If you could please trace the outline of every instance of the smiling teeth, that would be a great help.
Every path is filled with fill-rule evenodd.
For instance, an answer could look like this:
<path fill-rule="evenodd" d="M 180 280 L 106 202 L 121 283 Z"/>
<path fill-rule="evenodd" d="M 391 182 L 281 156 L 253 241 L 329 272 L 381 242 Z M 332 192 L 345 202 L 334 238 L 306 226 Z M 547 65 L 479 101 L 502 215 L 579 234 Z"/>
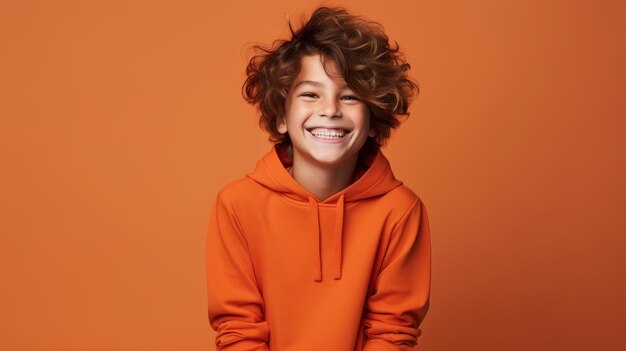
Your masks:
<path fill-rule="evenodd" d="M 316 137 L 324 139 L 338 139 L 344 136 L 345 135 L 345 131 L 341 129 L 331 129 L 315 128 L 310 131 L 310 132 Z"/>

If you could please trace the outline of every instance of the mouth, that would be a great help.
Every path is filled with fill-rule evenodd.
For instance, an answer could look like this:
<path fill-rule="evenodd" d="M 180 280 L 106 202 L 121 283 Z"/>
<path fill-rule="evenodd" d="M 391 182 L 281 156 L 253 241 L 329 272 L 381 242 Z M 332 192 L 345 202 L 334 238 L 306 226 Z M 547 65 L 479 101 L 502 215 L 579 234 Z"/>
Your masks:
<path fill-rule="evenodd" d="M 322 128 L 316 127 L 314 128 L 305 129 L 316 138 L 323 140 L 334 141 L 343 139 L 343 138 L 352 131 L 348 130 L 339 128 Z"/>

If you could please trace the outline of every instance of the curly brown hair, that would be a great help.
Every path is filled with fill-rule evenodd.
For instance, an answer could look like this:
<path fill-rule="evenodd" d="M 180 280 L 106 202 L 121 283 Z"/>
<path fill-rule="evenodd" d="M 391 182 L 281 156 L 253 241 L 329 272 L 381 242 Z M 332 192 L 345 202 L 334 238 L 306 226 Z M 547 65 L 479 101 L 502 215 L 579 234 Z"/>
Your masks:
<path fill-rule="evenodd" d="M 346 9 L 339 7 L 319 7 L 308 20 L 295 32 L 289 22 L 291 40 L 276 40 L 272 46 L 268 48 L 258 45 L 252 47 L 258 54 L 251 58 L 246 69 L 247 78 L 242 86 L 242 93 L 245 100 L 252 104 L 258 104 L 258 109 L 261 114 L 259 122 L 260 126 L 269 132 L 271 141 L 280 142 L 288 140 L 288 136 L 277 131 L 277 119 L 285 114 L 285 103 L 290 89 L 301 68 L 301 57 L 309 55 L 319 54 L 325 61 L 329 59 L 334 61 L 349 87 L 370 107 L 370 124 L 376 133 L 375 140 L 378 145 L 383 145 L 389 137 L 392 129 L 400 124 L 399 116 L 409 116 L 408 108 L 413 97 L 419 93 L 419 87 L 406 75 L 411 66 L 404 60 L 397 43 L 392 47 L 381 25 L 349 14 Z"/>

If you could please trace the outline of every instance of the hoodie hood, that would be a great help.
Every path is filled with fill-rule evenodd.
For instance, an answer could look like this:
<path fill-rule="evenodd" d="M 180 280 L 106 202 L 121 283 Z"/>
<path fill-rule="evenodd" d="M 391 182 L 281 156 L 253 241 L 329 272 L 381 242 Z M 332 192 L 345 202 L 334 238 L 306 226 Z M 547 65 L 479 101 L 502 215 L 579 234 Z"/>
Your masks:
<path fill-rule="evenodd" d="M 313 280 L 318 281 L 322 280 L 320 237 L 321 231 L 319 217 L 319 204 L 334 204 L 336 210 L 333 242 L 334 260 L 333 267 L 334 279 L 341 279 L 342 271 L 343 220 L 345 204 L 383 195 L 403 184 L 394 177 L 388 161 L 374 142 L 369 139 L 359 153 L 354 179 L 352 184 L 322 201 L 299 184 L 289 173 L 293 161 L 287 151 L 289 144 L 285 143 L 275 144 L 267 154 L 259 160 L 254 171 L 246 175 L 261 185 L 295 201 L 308 203 L 311 221 L 310 225 L 304 225 L 305 230 L 311 230 L 317 246 L 313 248 L 315 257 L 313 271 Z"/>

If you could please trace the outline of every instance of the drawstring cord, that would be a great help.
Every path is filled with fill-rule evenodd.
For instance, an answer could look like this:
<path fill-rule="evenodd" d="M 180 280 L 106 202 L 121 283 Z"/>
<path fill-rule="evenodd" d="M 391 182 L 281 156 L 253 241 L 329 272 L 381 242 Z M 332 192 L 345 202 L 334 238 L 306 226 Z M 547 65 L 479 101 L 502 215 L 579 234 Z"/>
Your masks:
<path fill-rule="evenodd" d="M 309 202 L 313 209 L 312 213 L 313 213 L 315 244 L 313 248 L 314 250 L 315 263 L 314 264 L 313 277 L 314 281 L 322 281 L 321 257 L 320 236 L 321 234 L 319 222 L 319 209 L 316 201 L 313 197 L 309 197 Z"/>
<path fill-rule="evenodd" d="M 344 203 L 344 194 L 341 194 L 337 202 L 337 211 L 335 227 L 335 266 L 334 271 L 335 275 L 335 279 L 340 279 L 342 274 L 342 244 L 343 240 L 342 236 L 343 232 Z"/>
<path fill-rule="evenodd" d="M 334 279 L 341 279 L 342 275 L 342 254 L 344 205 L 345 203 L 344 194 L 341 194 L 336 204 L 336 219 L 335 223 L 333 243 L 334 251 L 334 266 L 333 271 L 334 275 Z M 314 258 L 313 281 L 322 281 L 322 266 L 321 233 L 319 213 L 319 207 L 317 202 L 313 197 L 309 196 L 308 199 L 312 209 L 312 218 L 314 225 L 313 235 L 315 236 L 313 249 Z"/>

